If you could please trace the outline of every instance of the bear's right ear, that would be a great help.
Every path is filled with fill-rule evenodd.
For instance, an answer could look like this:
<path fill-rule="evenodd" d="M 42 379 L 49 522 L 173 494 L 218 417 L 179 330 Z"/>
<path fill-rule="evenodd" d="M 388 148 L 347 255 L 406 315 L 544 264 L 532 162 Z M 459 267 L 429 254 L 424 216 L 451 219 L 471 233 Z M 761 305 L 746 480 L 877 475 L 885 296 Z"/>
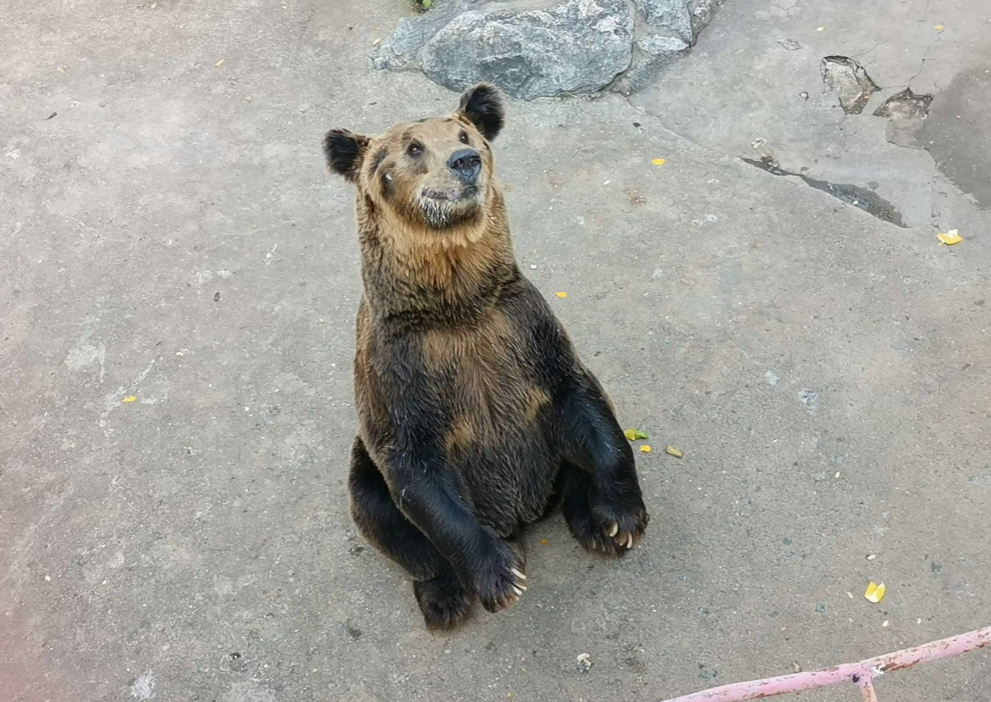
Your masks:
<path fill-rule="evenodd" d="M 331 170 L 340 175 L 350 182 L 356 182 L 360 171 L 362 161 L 369 139 L 364 136 L 356 134 L 344 129 L 333 129 L 326 134 L 323 144 L 325 157 Z"/>

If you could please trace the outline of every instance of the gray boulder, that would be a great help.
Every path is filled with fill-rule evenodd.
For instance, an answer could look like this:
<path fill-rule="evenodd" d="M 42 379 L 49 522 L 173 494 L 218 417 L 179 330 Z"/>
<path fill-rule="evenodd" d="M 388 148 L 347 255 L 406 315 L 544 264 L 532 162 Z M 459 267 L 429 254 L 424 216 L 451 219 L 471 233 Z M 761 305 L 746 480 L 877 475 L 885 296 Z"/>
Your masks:
<path fill-rule="evenodd" d="M 434 81 L 454 90 L 461 90 L 480 81 L 492 82 L 514 97 L 528 100 L 570 93 L 589 93 L 603 88 L 629 67 L 631 61 L 634 21 L 624 0 L 567 0 L 550 4 L 502 0 L 484 2 L 464 0 L 429 11 L 417 19 L 403 21 L 392 36 L 380 46 L 372 61 L 379 68 L 405 68 L 418 59 L 423 72 Z"/>
<path fill-rule="evenodd" d="M 659 69 L 693 45 L 699 31 L 710 21 L 714 10 L 723 0 L 632 0 L 635 14 L 626 0 L 437 0 L 431 10 L 413 18 L 401 19 L 395 31 L 378 46 L 371 59 L 375 68 L 391 70 L 420 69 L 435 82 L 457 91 L 480 81 L 492 82 L 512 96 L 526 100 L 568 94 L 592 93 L 607 87 L 629 95 L 644 86 Z"/>

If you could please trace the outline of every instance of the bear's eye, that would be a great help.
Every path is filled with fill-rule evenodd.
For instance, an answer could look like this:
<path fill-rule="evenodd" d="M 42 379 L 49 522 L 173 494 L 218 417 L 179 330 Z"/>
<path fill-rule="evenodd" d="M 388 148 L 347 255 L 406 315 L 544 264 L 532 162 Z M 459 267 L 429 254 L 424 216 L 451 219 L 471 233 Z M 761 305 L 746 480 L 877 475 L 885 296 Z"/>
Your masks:
<path fill-rule="evenodd" d="M 459 134 L 459 139 L 461 143 L 465 144 L 469 144 L 469 136 L 465 130 L 461 130 Z"/>
<path fill-rule="evenodd" d="M 423 150 L 423 146 L 417 142 L 412 142 L 407 148 L 407 153 L 413 157 L 417 157 L 422 154 Z"/>

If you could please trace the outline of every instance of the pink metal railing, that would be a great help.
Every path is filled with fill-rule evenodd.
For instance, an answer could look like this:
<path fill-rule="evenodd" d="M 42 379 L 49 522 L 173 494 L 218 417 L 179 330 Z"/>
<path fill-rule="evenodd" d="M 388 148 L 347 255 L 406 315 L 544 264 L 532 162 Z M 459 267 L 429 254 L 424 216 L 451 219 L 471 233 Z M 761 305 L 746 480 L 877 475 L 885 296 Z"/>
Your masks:
<path fill-rule="evenodd" d="M 845 664 L 827 669 L 726 685 L 668 700 L 665 702 L 740 702 L 759 699 L 844 683 L 852 683 L 860 688 L 864 702 L 878 702 L 873 684 L 874 679 L 884 674 L 901 670 L 920 664 L 951 657 L 976 650 L 991 645 L 991 626 L 976 631 L 850 664 Z"/>

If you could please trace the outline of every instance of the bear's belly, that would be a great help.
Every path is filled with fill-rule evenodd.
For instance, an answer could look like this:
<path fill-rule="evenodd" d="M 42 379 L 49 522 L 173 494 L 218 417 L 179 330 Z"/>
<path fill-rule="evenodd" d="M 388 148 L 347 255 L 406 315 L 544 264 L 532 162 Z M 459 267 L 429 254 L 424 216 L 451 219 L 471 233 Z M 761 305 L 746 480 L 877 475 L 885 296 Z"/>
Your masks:
<path fill-rule="evenodd" d="M 519 524 L 533 522 L 545 513 L 558 469 L 558 460 L 549 441 L 550 407 L 547 395 L 531 384 L 522 381 L 518 373 L 494 373 L 485 379 L 460 376 L 454 395 L 457 399 L 445 439 L 446 460 L 458 477 L 461 489 L 479 520 L 503 535 L 509 535 Z"/>
<path fill-rule="evenodd" d="M 458 476 L 462 492 L 481 523 L 490 527 L 502 536 L 508 536 L 520 525 L 534 522 L 542 516 L 548 508 L 558 470 L 558 459 L 539 431 L 523 432 L 516 428 L 507 428 L 498 442 L 473 444 L 451 452 L 449 458 L 450 464 Z"/>

